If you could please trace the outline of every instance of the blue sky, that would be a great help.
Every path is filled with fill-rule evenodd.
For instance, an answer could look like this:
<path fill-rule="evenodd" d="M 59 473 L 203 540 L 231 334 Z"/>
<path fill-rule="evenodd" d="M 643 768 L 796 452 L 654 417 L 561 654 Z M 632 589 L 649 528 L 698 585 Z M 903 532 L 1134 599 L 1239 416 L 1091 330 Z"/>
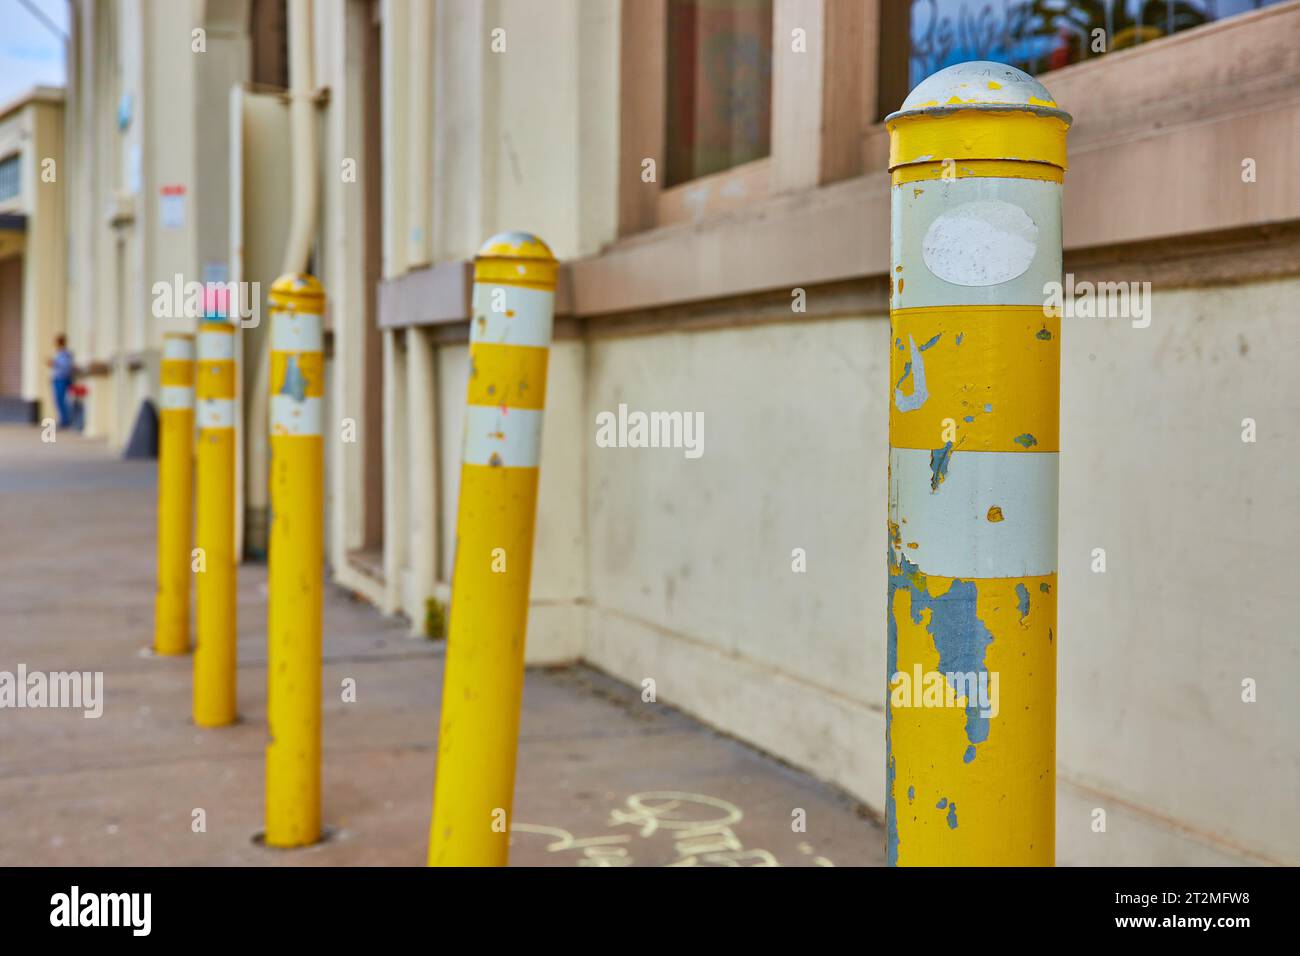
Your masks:
<path fill-rule="evenodd" d="M 65 68 L 63 43 L 16 0 L 0 0 L 0 105 L 9 102 L 36 84 L 64 86 Z M 67 34 L 68 29 L 68 6 L 65 0 L 30 0 Z"/>

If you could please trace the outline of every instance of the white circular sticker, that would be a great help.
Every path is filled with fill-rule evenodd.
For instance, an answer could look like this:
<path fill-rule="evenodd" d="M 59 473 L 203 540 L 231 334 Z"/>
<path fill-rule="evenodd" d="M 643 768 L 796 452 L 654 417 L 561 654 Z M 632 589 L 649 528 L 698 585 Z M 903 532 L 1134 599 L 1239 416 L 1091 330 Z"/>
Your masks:
<path fill-rule="evenodd" d="M 975 287 L 996 285 L 1014 279 L 1028 270 L 1037 250 L 1038 228 L 1025 210 L 1014 204 L 999 200 L 980 200 L 961 204 L 945 211 L 932 221 L 922 242 L 923 259 L 930 272 L 940 279 L 955 285 Z"/>

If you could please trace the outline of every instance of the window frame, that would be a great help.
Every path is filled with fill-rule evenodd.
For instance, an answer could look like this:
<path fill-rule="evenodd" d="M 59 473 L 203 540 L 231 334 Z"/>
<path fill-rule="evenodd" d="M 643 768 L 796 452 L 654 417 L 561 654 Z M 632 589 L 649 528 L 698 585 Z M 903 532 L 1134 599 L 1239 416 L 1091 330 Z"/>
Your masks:
<path fill-rule="evenodd" d="M 912 87 L 911 76 L 911 12 L 917 0 L 886 0 L 882 4 L 879 28 L 882 36 L 897 38 L 898 42 L 884 45 L 881 62 L 877 64 L 878 84 L 881 94 L 877 106 L 875 120 L 880 123 L 888 113 L 896 110 Z M 1046 80 L 1066 70 L 1119 54 L 1139 50 L 1154 44 L 1161 44 L 1194 31 L 1213 27 L 1241 17 L 1257 14 L 1274 6 L 1285 6 L 1285 0 L 1268 0 L 1268 5 L 1240 11 L 1188 28 L 1085 58 L 1033 75 L 1050 87 Z M 1116 37 L 1108 34 L 1106 40 L 1108 46 L 1116 41 Z"/>
<path fill-rule="evenodd" d="M 863 171 L 863 136 L 874 114 L 879 0 L 773 0 L 770 155 L 666 188 L 667 32 L 668 0 L 622 0 L 618 234 L 620 238 L 680 223 L 697 223 L 773 196 L 857 176 Z M 805 30 L 806 50 L 794 51 L 792 39 L 794 29 Z M 655 182 L 644 182 L 641 175 L 647 158 L 655 161 Z"/>

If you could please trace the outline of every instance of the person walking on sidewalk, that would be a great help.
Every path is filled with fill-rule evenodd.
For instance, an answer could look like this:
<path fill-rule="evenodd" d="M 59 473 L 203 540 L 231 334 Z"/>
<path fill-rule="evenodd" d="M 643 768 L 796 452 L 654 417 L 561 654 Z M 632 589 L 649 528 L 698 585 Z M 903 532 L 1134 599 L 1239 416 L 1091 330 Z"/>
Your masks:
<path fill-rule="evenodd" d="M 49 361 L 54 398 L 59 418 L 58 424 L 60 428 L 70 427 L 72 420 L 72 412 L 69 392 L 71 388 L 75 371 L 75 365 L 72 353 L 66 347 L 66 335 L 60 334 L 55 337 L 56 353 Z"/>

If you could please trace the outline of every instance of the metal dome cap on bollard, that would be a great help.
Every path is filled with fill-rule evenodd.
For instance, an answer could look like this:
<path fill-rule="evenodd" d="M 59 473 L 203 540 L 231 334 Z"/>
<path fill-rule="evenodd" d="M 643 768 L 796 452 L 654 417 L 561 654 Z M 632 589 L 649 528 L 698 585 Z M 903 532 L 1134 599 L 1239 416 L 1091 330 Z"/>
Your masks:
<path fill-rule="evenodd" d="M 559 265 L 551 250 L 541 239 L 530 233 L 519 231 L 508 231 L 496 234 L 483 243 L 475 256 L 474 281 L 479 282 L 528 286 L 549 291 L 555 289 Z"/>
<path fill-rule="evenodd" d="M 271 309 L 295 312 L 306 312 L 319 314 L 323 312 L 325 297 L 324 288 L 320 281 L 313 276 L 305 273 L 287 273 L 277 277 L 270 290 L 268 298 Z"/>
<path fill-rule="evenodd" d="M 1066 169 L 1066 134 L 1073 118 L 1059 107 L 1048 90 L 1034 78 L 1013 66 L 989 61 L 973 61 L 946 67 L 923 80 L 909 93 L 899 110 L 887 115 L 885 122 L 890 134 L 890 170 L 910 164 L 955 160 L 994 160 L 1040 162 Z"/>

